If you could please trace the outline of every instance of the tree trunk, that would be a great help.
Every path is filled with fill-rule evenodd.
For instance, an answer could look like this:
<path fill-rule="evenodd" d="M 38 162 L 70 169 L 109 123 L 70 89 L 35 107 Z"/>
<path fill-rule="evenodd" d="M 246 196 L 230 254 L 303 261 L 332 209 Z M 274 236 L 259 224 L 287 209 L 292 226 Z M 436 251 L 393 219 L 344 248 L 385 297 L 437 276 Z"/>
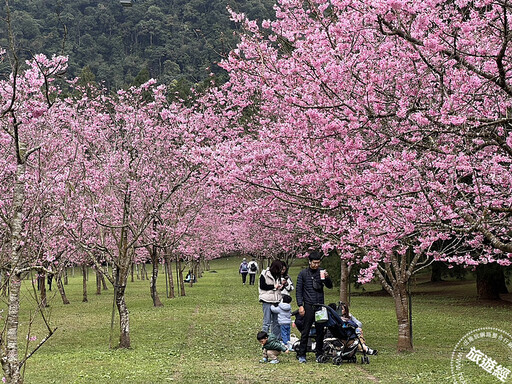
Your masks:
<path fill-rule="evenodd" d="M 172 264 L 171 258 L 168 256 L 166 256 L 165 263 L 167 270 L 167 275 L 169 291 L 168 296 L 170 298 L 175 298 L 175 289 L 173 277 Z"/>
<path fill-rule="evenodd" d="M 100 277 L 101 281 L 103 290 L 105 291 L 108 290 L 108 287 L 105 280 L 105 275 L 102 273 L 101 272 Z M 105 273 L 108 273 L 108 266 L 107 269 Z"/>
<path fill-rule="evenodd" d="M 135 264 L 132 264 L 131 267 L 131 273 L 130 271 L 131 277 L 131 282 L 132 282 L 136 281 L 134 279 L 134 274 Z"/>
<path fill-rule="evenodd" d="M 66 268 L 68 267 L 64 268 L 64 285 L 68 285 L 69 281 L 68 276 L 68 268 Z"/>
<path fill-rule="evenodd" d="M 147 277 L 146 265 L 147 264 L 143 263 L 141 265 L 141 280 L 144 281 L 146 280 L 148 276 Z"/>
<path fill-rule="evenodd" d="M 349 303 L 349 295 L 348 295 L 350 280 L 350 274 L 352 266 L 349 266 L 346 260 L 341 260 L 340 275 L 340 301 L 344 303 Z"/>
<path fill-rule="evenodd" d="M 116 269 L 116 277 L 115 282 L 116 286 L 115 293 L 115 301 L 119 316 L 120 321 L 120 325 L 119 348 L 131 348 L 129 321 L 129 314 L 126 303 L 125 294 L 126 287 L 132 263 L 131 256 L 132 255 L 125 245 L 123 245 L 120 250 L 119 263 Z M 126 244 L 126 232 L 122 236 L 124 244 Z"/>
<path fill-rule="evenodd" d="M 476 267 L 476 274 L 477 296 L 479 300 L 500 300 L 500 293 L 508 293 L 503 268 L 495 263 L 489 264 L 481 264 Z"/>
<path fill-rule="evenodd" d="M 101 295 L 101 290 L 102 286 L 101 281 L 101 273 L 100 271 L 96 269 L 96 295 Z"/>
<path fill-rule="evenodd" d="M 203 274 L 204 268 L 204 261 L 203 263 L 204 256 L 201 255 L 200 258 L 197 263 L 198 268 L 198 273 L 197 278 L 201 278 Z"/>
<path fill-rule="evenodd" d="M 4 269 L 2 269 L 0 273 L 1 273 L 1 279 L 2 283 L 1 294 L 4 298 L 5 297 L 7 296 L 7 289 L 9 285 L 9 281 L 7 275 L 7 271 Z"/>
<path fill-rule="evenodd" d="M 6 382 L 15 384 L 22 383 L 18 352 L 18 335 L 20 303 L 21 275 L 20 269 L 23 267 L 22 253 L 24 241 L 22 237 L 23 223 L 23 207 L 25 199 L 25 173 L 26 169 L 25 158 L 18 162 L 15 177 L 12 206 L 12 215 L 10 261 L 12 268 L 10 272 L 8 304 L 7 318 L 5 326 L 5 350 L 2 348 L 1 362 Z M 24 157 L 23 153 L 18 157 Z"/>
<path fill-rule="evenodd" d="M 86 265 L 82 265 L 83 286 L 83 297 L 82 302 L 88 302 L 87 293 L 87 267 Z"/>
<path fill-rule="evenodd" d="M 40 294 L 40 303 L 41 307 L 48 307 L 47 301 L 46 288 L 46 283 L 45 285 L 46 278 L 45 274 L 42 272 L 38 274 L 38 286 Z"/>
<path fill-rule="evenodd" d="M 391 258 L 391 262 L 380 265 L 376 271 L 376 274 L 379 278 L 383 288 L 392 296 L 394 300 L 396 316 L 398 325 L 398 341 L 397 348 L 398 352 L 409 351 L 413 351 L 412 334 L 412 328 L 409 297 L 407 287 L 408 282 L 412 273 L 407 267 L 408 254 L 400 255 L 394 253 Z"/>
<path fill-rule="evenodd" d="M 203 271 L 209 271 L 210 269 L 209 261 L 203 256 L 202 255 L 203 265 Z"/>
<path fill-rule="evenodd" d="M 152 273 L 150 283 L 150 291 L 153 302 L 154 307 L 162 307 L 163 305 L 159 298 L 157 290 L 157 285 L 158 269 L 159 267 L 156 247 L 152 246 L 150 250 L 149 249 L 152 262 Z"/>
<path fill-rule="evenodd" d="M 407 293 L 406 284 L 404 283 L 397 282 L 396 286 L 393 292 L 393 296 L 398 325 L 398 343 L 397 348 L 398 352 L 411 351 L 413 350 L 410 319 L 409 314 L 409 301 Z"/>
<path fill-rule="evenodd" d="M 185 289 L 185 287 L 183 275 L 183 271 L 181 267 L 181 261 L 179 257 L 177 259 L 177 265 L 178 277 L 180 292 L 180 296 L 186 296 Z"/>
<path fill-rule="evenodd" d="M 67 298 L 62 281 L 60 273 L 56 276 L 56 281 L 58 289 L 62 299 L 64 305 L 70 304 L 69 300 Z"/>
<path fill-rule="evenodd" d="M 125 290 L 126 286 L 124 282 L 124 284 L 119 285 L 116 295 L 116 304 L 118 311 L 120 319 L 120 331 L 119 348 L 130 348 L 131 346 L 129 326 L 129 313 L 126 305 L 125 298 Z"/>
<path fill-rule="evenodd" d="M 18 331 L 19 323 L 20 297 L 21 279 L 19 274 L 13 274 L 10 279 L 9 296 L 9 301 L 7 322 L 6 343 L 6 351 L 1 354 L 5 356 L 5 361 L 2 357 L 2 364 L 5 378 L 7 383 L 17 384 L 22 383 L 18 354 Z"/>

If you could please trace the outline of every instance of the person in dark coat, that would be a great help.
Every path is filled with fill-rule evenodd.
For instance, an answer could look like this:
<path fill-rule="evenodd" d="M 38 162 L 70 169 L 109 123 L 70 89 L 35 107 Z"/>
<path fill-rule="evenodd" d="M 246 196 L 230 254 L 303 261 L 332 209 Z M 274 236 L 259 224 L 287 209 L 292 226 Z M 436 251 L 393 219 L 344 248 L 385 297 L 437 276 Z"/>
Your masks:
<path fill-rule="evenodd" d="M 303 326 L 301 333 L 300 345 L 297 352 L 297 357 L 300 363 L 306 363 L 306 356 L 308 337 L 312 326 L 315 320 L 315 304 L 324 304 L 324 294 L 323 290 L 324 286 L 331 289 L 333 284 L 326 270 L 323 271 L 321 279 L 320 269 L 322 254 L 317 251 L 310 251 L 308 255 L 309 263 L 309 267 L 301 271 L 298 276 L 296 287 L 296 299 L 299 310 L 299 315 L 303 317 Z M 322 355 L 323 351 L 324 326 L 320 323 L 315 323 L 316 335 L 316 345 L 315 349 L 317 361 L 318 357 Z"/>

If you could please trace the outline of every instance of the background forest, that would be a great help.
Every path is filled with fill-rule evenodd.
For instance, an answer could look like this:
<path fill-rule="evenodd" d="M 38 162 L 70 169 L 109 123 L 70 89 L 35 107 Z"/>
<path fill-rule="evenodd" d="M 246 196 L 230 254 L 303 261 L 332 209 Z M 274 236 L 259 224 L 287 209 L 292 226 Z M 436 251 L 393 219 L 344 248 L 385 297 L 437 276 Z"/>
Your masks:
<path fill-rule="evenodd" d="M 215 64 L 236 45 L 235 23 L 231 22 L 226 7 L 228 6 L 237 11 L 246 13 L 250 18 L 267 19 L 273 16 L 273 0 L 134 0 L 132 7 L 123 7 L 118 0 L 16 0 L 10 2 L 12 24 L 21 58 L 30 58 L 32 54 L 43 53 L 47 55 L 60 54 L 69 56 L 68 77 L 80 76 L 89 81 L 101 82 L 109 89 L 118 89 L 133 84 L 139 84 L 150 78 L 155 78 L 179 91 L 184 91 L 208 78 L 210 72 L 223 79 L 223 71 Z M 0 29 L 0 46 L 7 47 L 7 28 L 4 24 Z M 2 69 L 3 77 L 11 71 L 7 62 Z M 2 10 L 2 24 L 4 22 L 5 10 Z"/>

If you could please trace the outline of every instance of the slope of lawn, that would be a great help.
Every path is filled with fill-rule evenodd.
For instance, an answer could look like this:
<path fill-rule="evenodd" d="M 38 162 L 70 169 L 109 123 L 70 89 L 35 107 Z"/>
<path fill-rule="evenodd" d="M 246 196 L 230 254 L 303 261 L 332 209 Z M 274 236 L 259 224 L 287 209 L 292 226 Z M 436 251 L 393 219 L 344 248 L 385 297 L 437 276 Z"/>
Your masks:
<path fill-rule="evenodd" d="M 511 332 L 511 307 L 505 303 L 476 303 L 474 282 L 447 282 L 434 285 L 417 281 L 414 285 L 413 311 L 415 352 L 396 354 L 397 328 L 392 298 L 379 293 L 379 287 L 371 285 L 352 293 L 351 310 L 363 323 L 366 339 L 370 346 L 379 350 L 379 355 L 371 358 L 370 365 L 352 364 L 335 365 L 314 363 L 312 354 L 307 364 L 299 365 L 293 354 L 282 356 L 280 365 L 259 364 L 261 349 L 255 337 L 261 326 L 262 310 L 258 302 L 256 286 L 242 286 L 238 273 L 239 259 L 217 259 L 192 288 L 187 286 L 186 296 L 167 300 L 163 273 L 159 279 L 159 292 L 165 307 L 153 308 L 149 292 L 149 282 L 138 280 L 128 285 L 127 302 L 130 313 L 132 349 L 127 350 L 109 349 L 113 288 L 99 295 L 95 294 L 94 274 L 90 274 L 89 301 L 82 304 L 82 277 L 77 273 L 65 287 L 71 304 L 63 305 L 59 295 L 53 297 L 45 313 L 52 327 L 57 327 L 55 334 L 27 361 L 25 375 L 26 383 L 186 383 L 335 383 L 347 381 L 353 383 L 452 383 L 450 360 L 453 348 L 463 335 L 476 328 L 492 326 Z M 30 282 L 26 280 L 23 301 L 21 328 L 24 333 L 28 327 L 30 314 L 34 315 Z M 39 340 L 30 342 L 29 351 L 45 334 L 43 322 L 37 318 L 30 333 Z M 297 260 L 290 272 L 294 281 L 304 262 Z M 326 302 L 335 302 L 339 296 L 335 289 L 328 292 Z M 116 324 L 113 341 L 116 346 L 118 336 Z M 26 333 L 21 341 L 24 349 Z M 498 381 L 490 375 L 490 383 Z"/>

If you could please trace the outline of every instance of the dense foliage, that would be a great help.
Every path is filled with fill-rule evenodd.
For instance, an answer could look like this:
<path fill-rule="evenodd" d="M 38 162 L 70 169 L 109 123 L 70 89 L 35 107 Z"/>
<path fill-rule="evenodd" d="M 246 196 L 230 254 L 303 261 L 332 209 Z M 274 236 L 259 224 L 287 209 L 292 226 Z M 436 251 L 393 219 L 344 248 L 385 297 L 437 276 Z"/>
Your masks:
<path fill-rule="evenodd" d="M 226 7 L 245 13 L 252 18 L 269 18 L 272 14 L 273 0 L 214 0 L 208 1 L 190 0 L 135 0 L 132 7 L 123 7 L 118 0 L 101 1 L 96 0 L 61 1 L 57 0 L 15 0 L 10 3 L 11 20 L 21 58 L 27 58 L 40 52 L 47 55 L 62 54 L 69 56 L 69 76 L 73 77 L 85 74 L 99 82 L 104 82 L 108 89 L 119 89 L 128 84 L 141 83 L 153 76 L 162 82 L 183 88 L 203 81 L 212 72 L 218 75 L 221 71 L 215 64 L 236 45 L 237 38 L 233 33 L 236 25 L 230 21 Z M 3 22 L 0 31 L 0 46 L 7 47 L 7 28 Z M 7 10 L 3 6 L 0 12 L 3 20 Z"/>

